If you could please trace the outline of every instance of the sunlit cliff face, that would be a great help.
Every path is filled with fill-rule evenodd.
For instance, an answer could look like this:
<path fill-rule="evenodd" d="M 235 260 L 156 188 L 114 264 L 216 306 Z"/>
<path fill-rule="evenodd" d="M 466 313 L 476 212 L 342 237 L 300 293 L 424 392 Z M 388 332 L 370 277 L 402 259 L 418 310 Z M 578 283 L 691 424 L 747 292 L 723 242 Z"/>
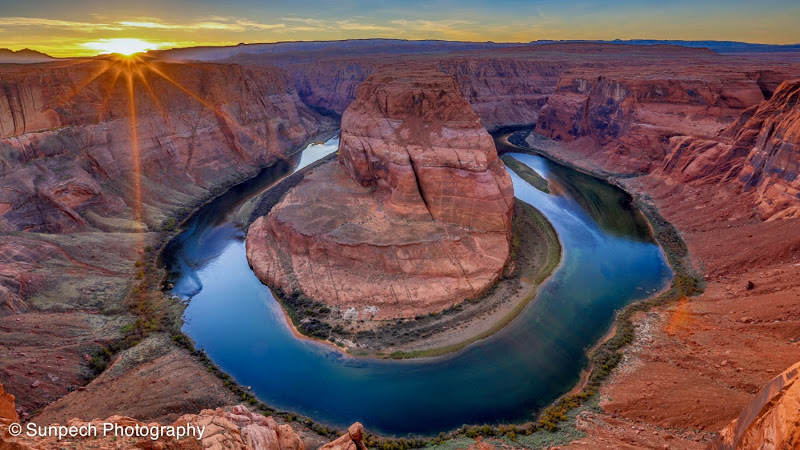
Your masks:
<path fill-rule="evenodd" d="M 97 69 L 80 82 L 63 101 L 67 102 L 98 79 L 107 80 L 107 86 L 102 86 L 105 92 L 97 121 L 103 121 L 111 96 L 124 91 L 124 101 L 128 109 L 129 122 L 131 130 L 130 154 L 133 162 L 133 169 L 130 175 L 133 188 L 132 207 L 134 221 L 143 224 L 147 222 L 142 204 L 141 168 L 140 145 L 138 133 L 138 111 L 137 98 L 141 101 L 143 95 L 152 97 L 153 102 L 166 118 L 168 113 L 151 86 L 152 79 L 162 79 L 176 87 L 188 97 L 206 107 L 224 122 L 242 132 L 250 135 L 249 130 L 243 130 L 235 126 L 234 122 L 223 109 L 213 104 L 180 83 L 162 70 L 162 63 L 156 61 L 152 55 L 137 53 L 125 54 L 137 47 L 132 45 L 115 47 L 116 53 L 99 57 L 100 65 L 97 58 L 76 60 L 68 65 L 97 64 Z M 141 229 L 145 230 L 144 224 Z"/>

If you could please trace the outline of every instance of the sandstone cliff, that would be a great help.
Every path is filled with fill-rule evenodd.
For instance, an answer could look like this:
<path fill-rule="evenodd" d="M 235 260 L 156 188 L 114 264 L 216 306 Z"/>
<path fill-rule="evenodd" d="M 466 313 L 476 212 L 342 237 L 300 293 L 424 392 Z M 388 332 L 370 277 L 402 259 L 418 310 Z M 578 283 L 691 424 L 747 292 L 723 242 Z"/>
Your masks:
<path fill-rule="evenodd" d="M 513 187 L 488 133 L 461 94 L 453 77 L 438 72 L 375 74 L 359 87 L 358 98 L 343 115 L 338 163 L 330 163 L 314 170 L 267 215 L 253 222 L 247 237 L 247 254 L 252 267 L 262 281 L 289 294 L 299 293 L 338 308 L 340 314 L 354 318 L 375 318 L 408 317 L 440 310 L 482 293 L 498 279 L 508 258 Z"/>
<path fill-rule="evenodd" d="M 137 277 L 136 262 L 155 237 L 147 232 L 173 228 L 177 217 L 214 195 L 223 186 L 251 175 L 304 142 L 326 123 L 300 101 L 289 78 L 281 69 L 207 64 L 167 64 L 148 60 L 98 59 L 0 67 L 0 268 L 0 381 L 17 394 L 17 404 L 24 413 L 40 409 L 83 384 L 92 373 L 88 363 L 97 347 L 120 337 L 120 328 L 127 324 L 125 299 Z"/>
<path fill-rule="evenodd" d="M 418 67 L 422 71 L 437 70 L 454 76 L 463 95 L 471 105 L 488 130 L 505 126 L 535 124 L 541 107 L 546 103 L 547 97 L 555 88 L 558 77 L 564 69 L 572 64 L 562 62 L 536 61 L 503 57 L 444 57 L 440 59 L 416 57 L 411 57 L 400 65 L 393 59 L 375 57 L 364 60 L 331 60 L 306 64 L 294 64 L 286 67 L 294 80 L 297 91 L 303 101 L 315 108 L 341 114 L 355 100 L 359 85 L 379 68 L 385 69 L 395 66 L 402 70 L 410 65 Z"/>
<path fill-rule="evenodd" d="M 671 151 L 664 163 L 662 171 L 666 177 L 677 182 L 697 182 L 707 184 L 723 183 L 754 194 L 760 217 L 766 219 L 800 217 L 800 146 L 800 79 L 782 83 L 770 99 L 748 109 L 728 128 L 712 139 L 693 136 L 677 136 L 670 140 Z"/>
<path fill-rule="evenodd" d="M 485 127 L 490 130 L 507 126 L 532 125 L 536 123 L 541 109 L 555 89 L 559 77 L 564 70 L 572 64 L 561 61 L 546 61 L 518 59 L 508 57 L 492 58 L 474 56 L 469 58 L 453 58 L 443 59 L 439 64 L 439 70 L 454 76 L 458 82 L 461 92 L 481 119 Z"/>
<path fill-rule="evenodd" d="M 733 121 L 741 112 L 763 100 L 763 93 L 757 82 L 744 73 L 731 71 L 723 67 L 699 70 L 685 67 L 671 68 L 654 66 L 599 70 L 589 68 L 569 70 L 562 75 L 555 91 L 541 111 L 536 128 L 537 133 L 565 142 L 586 138 L 598 148 L 594 150 L 610 160 L 608 165 L 620 172 L 649 172 L 665 159 L 669 138 L 676 135 L 715 135 Z"/>
<path fill-rule="evenodd" d="M 284 71 L 272 68 L 213 65 L 200 66 L 108 60 L 2 68 L 0 104 L 0 233 L 17 231 L 59 233 L 95 231 L 112 232 L 138 232 L 161 228 L 163 222 L 188 205 L 210 196 L 213 189 L 256 172 L 261 167 L 284 156 L 286 152 L 308 139 L 320 126 L 320 118 L 301 103 Z M 31 243 L 21 249 L 14 246 L 15 242 L 0 243 L 4 249 L 0 262 L 5 276 L 0 284 L 0 315 L 25 309 L 18 294 L 24 282 L 24 264 L 59 250 Z"/>
<path fill-rule="evenodd" d="M 94 426 L 98 431 L 96 436 L 84 437 L 66 437 L 60 440 L 55 436 L 44 437 L 12 436 L 8 431 L 8 425 L 19 422 L 19 417 L 6 417 L 6 410 L 14 411 L 14 397 L 4 393 L 0 384 L 0 448 L 12 450 L 29 450 L 67 447 L 77 449 L 161 448 L 180 449 L 209 449 L 213 450 L 234 449 L 263 450 L 305 450 L 306 446 L 301 436 L 288 424 L 279 425 L 272 417 L 252 412 L 245 405 L 238 405 L 228 410 L 220 408 L 203 410 L 198 414 L 185 414 L 173 423 L 144 423 L 126 416 L 115 415 L 102 420 L 83 421 L 78 419 L 69 420 L 64 426 L 75 427 Z M 189 424 L 198 429 L 204 429 L 202 438 L 198 439 L 197 434 L 178 440 L 173 437 L 162 437 L 155 439 L 145 436 L 103 435 L 103 426 L 106 422 L 123 427 L 177 427 Z M 354 423 L 344 435 L 321 448 L 332 450 L 367 450 L 362 438 L 363 426 L 359 423 Z"/>
<path fill-rule="evenodd" d="M 308 138 L 319 127 L 319 119 L 300 102 L 287 76 L 279 69 L 260 67 L 247 69 L 229 65 L 198 66 L 109 60 L 66 64 L 60 63 L 2 70 L 4 90 L 0 91 L 0 129 L 2 156 L 0 171 L 0 231 L 36 231 L 65 232 L 98 228 L 110 232 L 114 227 L 110 218 L 134 219 L 135 202 L 142 201 L 144 211 L 141 218 L 151 228 L 188 198 L 202 197 L 207 190 L 235 178 L 239 178 L 276 159 Z M 138 172 L 142 179 L 133 179 Z"/>
<path fill-rule="evenodd" d="M 710 445 L 711 449 L 727 450 L 740 449 L 790 449 L 800 447 L 800 362 L 786 370 L 768 383 L 764 387 L 738 417 L 730 423 Z"/>

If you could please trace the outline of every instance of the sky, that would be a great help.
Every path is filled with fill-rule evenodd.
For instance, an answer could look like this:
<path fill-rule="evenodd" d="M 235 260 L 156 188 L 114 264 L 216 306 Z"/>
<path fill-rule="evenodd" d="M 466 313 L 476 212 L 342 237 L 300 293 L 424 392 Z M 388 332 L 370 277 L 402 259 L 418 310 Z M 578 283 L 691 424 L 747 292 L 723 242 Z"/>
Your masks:
<path fill-rule="evenodd" d="M 544 39 L 656 39 L 723 40 L 778 44 L 800 43 L 800 0 L 639 0 L 608 0 L 604 1 L 564 0 L 410 0 L 402 1 L 326 0 L 0 0 L 0 46 L 13 49 L 32 48 L 56 56 L 88 56 L 107 52 L 125 39 L 154 48 L 160 48 L 301 40 L 330 40 L 371 37 L 511 42 L 525 42 Z"/>

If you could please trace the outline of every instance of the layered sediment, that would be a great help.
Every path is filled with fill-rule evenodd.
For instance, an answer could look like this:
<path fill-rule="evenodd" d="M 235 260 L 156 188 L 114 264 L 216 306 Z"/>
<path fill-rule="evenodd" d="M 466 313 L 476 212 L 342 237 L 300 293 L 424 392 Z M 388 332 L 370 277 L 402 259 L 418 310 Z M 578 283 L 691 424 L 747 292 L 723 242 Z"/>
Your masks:
<path fill-rule="evenodd" d="M 781 449 L 786 448 L 794 448 L 800 444 L 800 362 L 788 369 L 766 384 L 749 405 L 744 409 L 740 415 L 721 431 L 719 436 L 712 442 L 710 449 L 729 450 L 744 448 L 760 449 L 767 448 Z"/>
<path fill-rule="evenodd" d="M 0 374 L 0 381 L 17 394 L 17 404 L 26 416 L 87 383 L 93 372 L 89 365 L 97 348 L 122 337 L 120 330 L 132 321 L 124 302 L 137 278 L 137 262 L 149 245 L 155 245 L 161 231 L 172 229 L 179 219 L 227 185 L 257 173 L 260 168 L 284 157 L 328 123 L 300 101 L 287 74 L 278 68 L 204 64 L 171 64 L 145 59 L 135 59 L 80 60 L 0 67 L 0 162 Z M 180 357 L 187 374 L 206 370 L 187 355 Z M 220 398 L 205 397 L 194 405 L 218 407 Z M 183 403 L 176 395 L 153 403 Z"/>
<path fill-rule="evenodd" d="M 253 412 L 244 405 L 238 405 L 228 409 L 205 409 L 196 414 L 185 414 L 173 422 L 144 422 L 119 414 L 102 419 L 95 419 L 90 421 L 74 418 L 67 421 L 63 426 L 86 430 L 94 428 L 98 432 L 61 436 L 56 433 L 40 433 L 36 436 L 29 436 L 25 432 L 21 436 L 10 433 L 9 426 L 20 421 L 14 416 L 14 397 L 4 392 L 0 384 L 0 448 L 14 450 L 28 450 L 68 446 L 77 449 L 153 448 L 194 449 L 306 450 L 307 446 L 302 435 L 298 433 L 288 424 L 280 424 L 272 417 Z M 363 440 L 363 425 L 355 422 L 340 438 L 323 445 L 321 449 L 338 450 L 366 450 Z M 178 440 L 174 434 L 180 428 L 184 436 Z M 105 431 L 107 424 L 113 427 L 112 432 Z M 147 430 L 137 433 L 130 431 L 135 429 Z M 11 416 L 5 411 L 13 411 Z M 50 426 L 61 426 L 55 423 Z"/>
<path fill-rule="evenodd" d="M 760 217 L 766 220 L 800 217 L 800 145 L 800 79 L 781 83 L 771 98 L 751 107 L 724 131 L 712 139 L 705 139 L 692 136 L 677 136 L 670 140 L 670 152 L 661 172 L 675 182 L 710 184 L 727 183 L 740 186 L 745 193 L 752 192 L 755 196 Z"/>
<path fill-rule="evenodd" d="M 208 190 L 228 180 L 237 179 L 277 159 L 309 138 L 319 127 L 320 119 L 301 102 L 283 70 L 264 67 L 246 68 L 230 65 L 185 65 L 143 61 L 109 60 L 2 68 L 4 88 L 0 93 L 0 132 L 3 160 L 0 183 L 0 231 L 68 232 L 93 230 L 118 231 L 126 224 L 130 227 L 154 228 L 182 202 L 207 195 Z"/>
<path fill-rule="evenodd" d="M 513 195 L 511 180 L 498 157 L 492 140 L 458 89 L 455 79 L 440 72 L 375 74 L 360 86 L 358 98 L 343 115 L 338 162 L 315 169 L 266 216 L 255 221 L 247 234 L 247 253 L 251 266 L 262 281 L 291 295 L 301 294 L 334 307 L 345 317 L 376 319 L 408 317 L 435 312 L 481 294 L 499 278 L 508 257 Z"/>
<path fill-rule="evenodd" d="M 606 166 L 613 167 L 618 172 L 648 172 L 656 168 L 663 160 L 668 151 L 669 138 L 676 135 L 714 135 L 722 130 L 746 109 L 765 99 L 757 82 L 745 73 L 731 71 L 723 67 L 699 70 L 695 68 L 635 68 L 631 67 L 598 71 L 592 68 L 573 69 L 564 73 L 559 80 L 558 85 L 539 115 L 536 132 L 544 136 L 563 142 L 583 141 L 596 159 L 606 159 Z"/>

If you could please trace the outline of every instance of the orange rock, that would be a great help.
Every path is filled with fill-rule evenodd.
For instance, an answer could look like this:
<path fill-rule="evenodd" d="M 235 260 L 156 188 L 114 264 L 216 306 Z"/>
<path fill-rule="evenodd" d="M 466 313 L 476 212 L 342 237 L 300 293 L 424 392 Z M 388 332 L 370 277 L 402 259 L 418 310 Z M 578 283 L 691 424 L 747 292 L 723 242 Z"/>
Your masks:
<path fill-rule="evenodd" d="M 555 92 L 541 110 L 536 129 L 537 133 L 565 142 L 588 138 L 605 152 L 609 165 L 619 172 L 647 172 L 659 166 L 667 151 L 669 138 L 676 135 L 714 135 L 730 123 L 745 109 L 759 103 L 764 98 L 758 84 L 747 74 L 720 67 L 704 69 L 693 67 L 668 68 L 664 67 L 636 68 L 627 67 L 618 69 L 585 68 L 569 70 L 562 75 Z"/>
<path fill-rule="evenodd" d="M 15 407 L 15 397 L 4 390 L 4 386 L 0 383 L 0 420 L 10 423 L 19 423 L 20 419 Z"/>
<path fill-rule="evenodd" d="M 96 216 L 132 219 L 138 194 L 133 191 L 133 175 L 138 167 L 142 176 L 141 202 L 159 209 L 174 202 L 169 196 L 194 194 L 257 169 L 284 156 L 287 151 L 301 144 L 318 129 L 320 118 L 300 102 L 285 71 L 266 67 L 245 68 L 234 65 L 192 65 L 145 61 L 131 67 L 120 61 L 89 60 L 78 63 L 56 63 L 0 67 L 0 76 L 8 88 L 0 92 L 0 145 L 3 149 L 4 164 L 0 177 L 0 231 L 73 232 L 103 227 Z M 87 209 L 93 211 L 93 218 L 86 218 Z M 151 216 L 151 226 L 161 221 Z"/>
<path fill-rule="evenodd" d="M 797 448 L 800 443 L 800 363 L 797 363 L 765 385 L 752 401 L 741 413 L 738 418 L 731 422 L 710 445 L 710 449 L 746 449 L 767 448 L 782 449 Z"/>
<path fill-rule="evenodd" d="M 335 440 L 322 446 L 319 450 L 366 450 L 367 448 L 363 441 L 363 424 L 357 422 L 349 427 L 348 432 Z"/>
<path fill-rule="evenodd" d="M 738 188 L 746 192 L 754 190 L 761 218 L 767 220 L 772 219 L 800 217 L 800 124 L 800 80 L 782 82 L 770 99 L 748 109 L 716 139 L 706 139 L 689 136 L 677 136 L 670 139 L 670 152 L 661 170 L 671 180 L 678 182 L 688 182 L 697 181 L 704 184 L 725 183 L 738 183 Z"/>
<path fill-rule="evenodd" d="M 513 191 L 510 179 L 498 157 L 491 137 L 482 126 L 480 120 L 460 93 L 453 77 L 437 72 L 416 73 L 393 72 L 374 75 L 361 85 L 358 96 L 343 115 L 339 155 L 339 161 L 350 175 L 363 186 L 376 186 L 384 195 L 384 205 L 388 213 L 400 218 L 415 220 L 435 220 L 490 231 L 505 231 L 509 229 Z"/>
<path fill-rule="evenodd" d="M 329 163 L 311 171 L 272 211 L 252 224 L 247 237 L 247 257 L 257 276 L 263 281 L 290 294 L 299 293 L 336 307 L 346 319 L 408 317 L 440 310 L 482 293 L 499 278 L 509 254 L 513 186 L 496 152 L 492 140 L 450 76 L 435 71 L 418 74 L 373 75 L 359 90 L 359 97 L 344 114 L 338 163 Z"/>

